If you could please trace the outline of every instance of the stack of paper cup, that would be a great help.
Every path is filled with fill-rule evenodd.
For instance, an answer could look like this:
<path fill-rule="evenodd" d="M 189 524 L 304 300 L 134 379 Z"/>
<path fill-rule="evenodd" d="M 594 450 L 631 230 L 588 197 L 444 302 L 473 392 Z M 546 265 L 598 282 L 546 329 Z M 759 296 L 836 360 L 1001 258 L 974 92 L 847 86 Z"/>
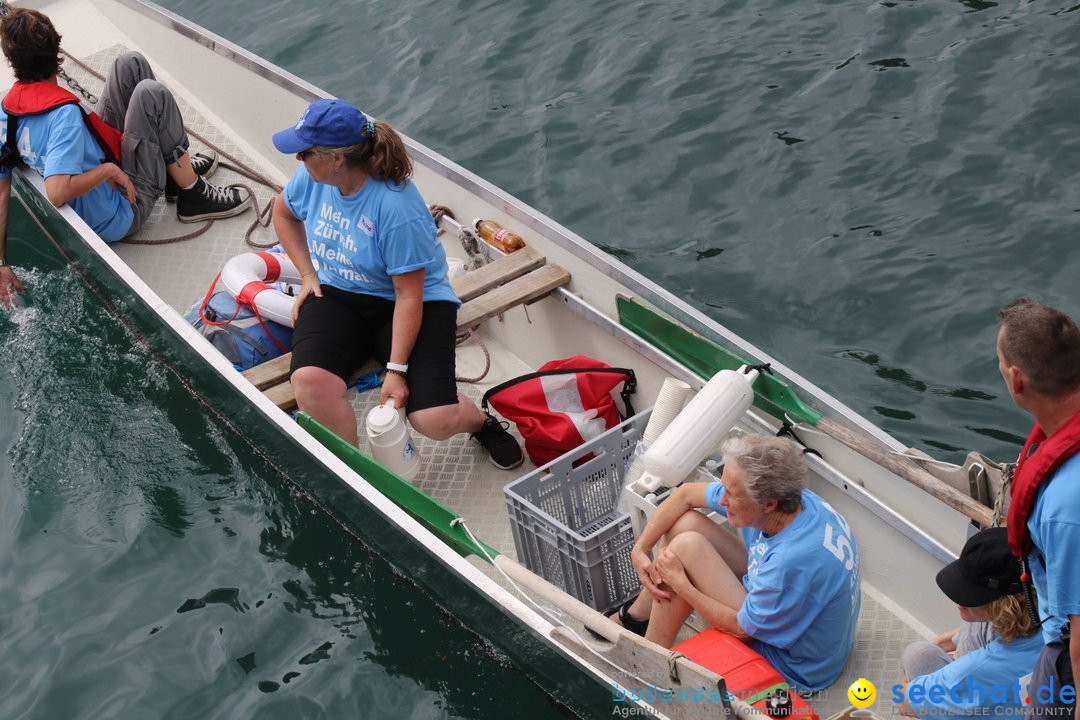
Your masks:
<path fill-rule="evenodd" d="M 691 388 L 687 383 L 671 377 L 666 377 L 663 383 L 642 437 L 643 442 L 647 445 L 654 441 L 681 411 L 688 398 L 693 394 Z"/>

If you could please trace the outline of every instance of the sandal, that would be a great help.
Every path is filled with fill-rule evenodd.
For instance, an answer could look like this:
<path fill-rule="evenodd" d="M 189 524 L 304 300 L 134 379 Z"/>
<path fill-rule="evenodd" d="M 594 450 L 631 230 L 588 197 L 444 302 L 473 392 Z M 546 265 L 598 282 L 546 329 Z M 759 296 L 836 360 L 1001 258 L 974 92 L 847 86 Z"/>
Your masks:
<path fill-rule="evenodd" d="M 648 628 L 649 622 L 649 617 L 643 620 L 639 620 L 632 617 L 629 612 L 629 607 L 636 601 L 637 595 L 622 604 L 617 611 L 618 617 L 620 621 L 625 628 L 638 635 L 644 637 Z M 611 617 L 617 612 L 614 611 L 606 616 Z"/>
<path fill-rule="evenodd" d="M 649 624 L 649 619 L 642 620 L 638 620 L 632 617 L 629 613 L 629 608 L 637 598 L 636 596 L 624 602 L 621 606 L 605 615 L 606 618 L 614 620 L 616 613 L 624 628 L 644 637 Z M 589 628 L 585 627 L 586 631 L 595 638 L 599 640 L 605 640 L 607 639 Z"/>

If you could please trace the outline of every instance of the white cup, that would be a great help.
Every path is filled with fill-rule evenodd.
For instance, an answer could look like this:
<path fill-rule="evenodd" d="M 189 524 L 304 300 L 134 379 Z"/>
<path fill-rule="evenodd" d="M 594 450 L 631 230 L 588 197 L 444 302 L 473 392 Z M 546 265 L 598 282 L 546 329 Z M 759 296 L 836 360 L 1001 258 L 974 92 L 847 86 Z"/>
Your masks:
<path fill-rule="evenodd" d="M 451 281 L 465 274 L 465 261 L 459 258 L 454 258 L 452 257 L 447 259 L 448 269 L 447 280 Z"/>

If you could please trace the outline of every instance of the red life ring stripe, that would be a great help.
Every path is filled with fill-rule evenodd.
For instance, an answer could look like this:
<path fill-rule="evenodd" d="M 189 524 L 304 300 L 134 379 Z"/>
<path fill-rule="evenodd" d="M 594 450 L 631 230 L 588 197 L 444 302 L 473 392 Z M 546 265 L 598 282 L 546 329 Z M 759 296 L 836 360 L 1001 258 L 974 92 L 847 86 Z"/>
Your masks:
<path fill-rule="evenodd" d="M 262 291 L 271 289 L 267 283 L 260 281 L 253 281 L 244 285 L 236 299 L 239 304 L 255 308 L 255 297 Z"/>
<path fill-rule="evenodd" d="M 266 273 L 264 280 L 268 283 L 277 281 L 281 273 L 281 265 L 275 253 L 263 252 L 258 252 L 257 255 L 262 258 L 266 265 Z"/>

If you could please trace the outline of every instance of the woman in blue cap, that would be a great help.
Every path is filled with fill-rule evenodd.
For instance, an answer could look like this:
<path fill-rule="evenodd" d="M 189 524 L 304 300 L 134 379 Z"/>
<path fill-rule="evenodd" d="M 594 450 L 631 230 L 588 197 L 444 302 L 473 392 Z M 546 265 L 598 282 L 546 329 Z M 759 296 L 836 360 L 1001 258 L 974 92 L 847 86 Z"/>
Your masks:
<path fill-rule="evenodd" d="M 356 417 L 344 394 L 349 377 L 372 356 L 387 364 L 380 402 L 406 408 L 412 428 L 429 438 L 442 439 L 467 431 L 483 446 L 496 466 L 507 470 L 522 463 L 522 452 L 506 428 L 455 389 L 455 337 L 458 300 L 449 282 L 447 260 L 427 204 L 411 180 L 412 162 L 399 135 L 389 125 L 367 117 L 347 100 L 325 99 L 312 103 L 294 126 L 273 135 L 273 142 L 280 152 L 295 153 L 300 165 L 274 204 L 273 219 L 278 239 L 304 278 L 295 303 L 291 380 L 299 407 L 345 439 L 357 444 Z"/>

